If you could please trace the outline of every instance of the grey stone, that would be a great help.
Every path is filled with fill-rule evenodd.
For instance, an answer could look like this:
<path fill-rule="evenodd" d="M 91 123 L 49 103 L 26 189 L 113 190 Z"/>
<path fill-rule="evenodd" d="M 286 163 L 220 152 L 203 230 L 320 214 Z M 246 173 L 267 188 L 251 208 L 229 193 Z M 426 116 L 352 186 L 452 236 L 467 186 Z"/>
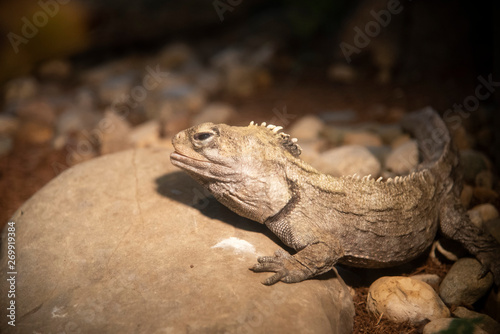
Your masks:
<path fill-rule="evenodd" d="M 408 134 L 403 134 L 399 136 L 392 141 L 390 143 L 392 148 L 394 149 L 412 140 L 410 135 Z"/>
<path fill-rule="evenodd" d="M 315 167 L 324 173 L 326 173 L 334 176 L 351 175 L 356 173 L 360 176 L 371 175 L 375 177 L 380 174 L 381 166 L 380 162 L 372 155 L 368 149 L 362 146 L 354 145 L 348 145 L 329 150 L 322 153 Z"/>
<path fill-rule="evenodd" d="M 477 199 L 480 203 L 492 202 L 496 201 L 499 196 L 499 195 L 495 190 L 485 187 L 474 187 L 473 192 L 473 197 Z"/>
<path fill-rule="evenodd" d="M 358 114 L 355 111 L 351 110 L 339 110 L 337 111 L 326 111 L 319 114 L 320 119 L 327 123 L 345 123 L 354 121 L 358 118 Z"/>
<path fill-rule="evenodd" d="M 225 70 L 224 75 L 224 88 L 227 93 L 231 95 L 242 97 L 247 97 L 251 95 L 255 92 L 256 88 L 256 80 L 258 73 L 258 68 L 249 65 L 241 64 L 235 64 Z"/>
<path fill-rule="evenodd" d="M 490 271 L 483 278 L 479 278 L 481 273 L 482 265 L 476 259 L 470 258 L 463 258 L 455 262 L 441 283 L 439 289 L 439 294 L 445 303 L 449 305 L 471 305 L 485 295 L 493 283 L 493 277 Z"/>
<path fill-rule="evenodd" d="M 270 255 L 280 246 L 264 226 L 237 216 L 210 197 L 188 176 L 174 168 L 169 161 L 170 151 L 159 149 L 137 149 L 104 156 L 78 165 L 63 172 L 21 206 L 12 218 L 16 228 L 16 327 L 10 327 L 2 320 L 0 331 L 12 333 L 56 333 L 67 332 L 96 333 L 259 333 L 352 333 L 354 309 L 350 293 L 343 281 L 332 272 L 317 280 L 309 280 L 296 284 L 279 283 L 271 287 L 260 284 L 270 273 L 258 274 L 248 270 L 259 255 Z M 7 292 L 6 270 L 2 270 L 0 284 L 0 307 L 6 311 L 8 301 Z M 7 227 L 3 234 L 0 266 L 7 269 Z"/>
<path fill-rule="evenodd" d="M 499 217 L 499 213 L 495 206 L 489 203 L 484 203 L 486 204 L 480 204 L 473 207 L 472 209 L 468 210 L 468 214 L 470 215 L 475 213 L 476 212 L 478 213 L 482 223 L 486 222 L 487 221 L 495 219 Z"/>
<path fill-rule="evenodd" d="M 269 62 L 274 52 L 274 47 L 268 42 L 253 50 L 244 50 L 232 47 L 223 50 L 213 56 L 211 60 L 214 69 L 216 69 L 222 74 L 224 90 L 229 94 L 244 97 L 253 94 L 258 86 L 268 84 L 271 79 L 269 73 L 263 66 Z"/>
<path fill-rule="evenodd" d="M 216 124 L 221 123 L 228 123 L 231 117 L 234 116 L 235 112 L 234 108 L 230 105 L 225 103 L 218 102 L 214 102 L 205 106 L 200 113 L 193 117 L 191 124 L 192 126 L 207 122 L 211 122 Z"/>
<path fill-rule="evenodd" d="M 366 131 L 349 131 L 344 134 L 343 141 L 343 145 L 351 145 L 372 146 L 382 146 L 383 144 L 381 139 L 378 134 Z"/>
<path fill-rule="evenodd" d="M 495 334 L 500 333 L 500 324 L 488 315 L 476 312 L 469 310 L 464 307 L 458 307 L 453 311 L 453 315 L 459 318 L 470 319 L 478 319 L 477 326 L 484 330 L 489 334 Z"/>
<path fill-rule="evenodd" d="M 25 121 L 20 123 L 20 127 L 16 133 L 16 138 L 24 142 L 35 144 L 44 144 L 50 142 L 54 136 L 54 132 L 52 127 L 48 125 L 37 122 L 29 121 Z"/>
<path fill-rule="evenodd" d="M 441 279 L 438 275 L 434 274 L 418 274 L 420 275 L 415 275 L 411 276 L 412 279 L 416 279 L 426 283 L 433 287 L 437 287 L 441 281 Z"/>
<path fill-rule="evenodd" d="M 108 84 L 113 82 L 113 78 L 120 78 L 120 80 L 126 77 L 132 73 L 131 70 L 137 67 L 137 60 L 133 57 L 125 57 L 123 58 L 114 60 L 92 68 L 82 72 L 80 75 L 82 81 L 92 86 L 99 87 L 103 85 L 108 81 Z"/>
<path fill-rule="evenodd" d="M 204 106 L 206 102 L 206 98 L 204 94 L 201 90 L 194 86 L 188 84 L 186 85 L 177 85 L 170 87 L 162 89 L 159 94 L 164 103 L 174 105 L 176 109 L 181 109 L 185 112 L 196 112 L 200 110 Z"/>
<path fill-rule="evenodd" d="M 419 162 L 418 147 L 416 140 L 411 140 L 394 149 L 388 157 L 385 163 L 385 168 L 390 171 L 398 175 L 403 175 L 408 173 L 416 168 Z"/>
<path fill-rule="evenodd" d="M 51 79 L 62 80 L 68 78 L 71 74 L 72 70 L 72 66 L 70 62 L 66 60 L 62 59 L 52 59 L 45 62 L 39 67 L 38 72 L 41 77 L 47 79 Z"/>
<path fill-rule="evenodd" d="M 467 182 L 472 184 L 475 183 L 476 176 L 482 171 L 490 169 L 491 163 L 487 157 L 482 153 L 477 151 L 471 150 L 461 150 L 460 153 L 460 158 L 464 175 L 464 180 Z"/>
<path fill-rule="evenodd" d="M 0 114 L 0 136 L 10 136 L 12 135 L 18 130 L 19 126 L 19 119 L 13 116 L 5 114 Z"/>
<path fill-rule="evenodd" d="M 488 170 L 483 170 L 476 175 L 475 180 L 475 185 L 478 187 L 483 187 L 485 188 L 492 189 L 493 185 L 494 176 L 492 172 Z"/>
<path fill-rule="evenodd" d="M 321 133 L 322 137 L 326 138 L 332 145 L 337 146 L 341 144 L 344 136 L 347 131 L 347 129 L 342 127 L 330 126 L 325 126 Z"/>
<path fill-rule="evenodd" d="M 462 204 L 465 208 L 469 208 L 470 204 L 472 200 L 473 194 L 473 187 L 468 185 L 464 185 L 461 194 L 460 199 Z"/>
<path fill-rule="evenodd" d="M 325 140 L 303 140 L 298 142 L 301 149 L 301 153 L 300 158 L 310 164 L 316 164 L 320 156 L 320 152 L 323 151 L 327 144 Z"/>
<path fill-rule="evenodd" d="M 376 126 L 375 129 L 385 144 L 392 144 L 394 141 L 403 136 L 403 132 L 400 124 L 395 123 L 393 124 L 377 124 L 377 128 Z"/>
<path fill-rule="evenodd" d="M 178 68 L 185 64 L 194 59 L 194 54 L 191 48 L 187 44 L 181 43 L 177 43 L 168 45 L 162 50 L 158 56 L 158 61 L 161 68 L 166 69 L 173 69 Z"/>
<path fill-rule="evenodd" d="M 34 122 L 45 125 L 49 126 L 53 126 L 55 122 L 56 118 L 56 112 L 55 107 L 46 99 L 40 98 L 36 98 L 26 102 L 20 104 L 16 111 L 17 115 L 21 121 L 25 121 Z"/>
<path fill-rule="evenodd" d="M 456 127 L 456 125 L 452 127 L 451 132 L 452 139 L 456 146 L 459 150 L 471 149 L 474 145 L 474 140 L 467 132 L 462 123 Z"/>
<path fill-rule="evenodd" d="M 380 315 L 396 322 L 408 322 L 416 324 L 426 320 L 432 320 L 442 318 L 449 317 L 450 312 L 430 285 L 422 281 L 408 277 L 382 277 L 375 281 L 369 288 L 367 299 L 367 310 L 379 318 Z"/>
<path fill-rule="evenodd" d="M 0 157 L 7 155 L 12 149 L 13 147 L 13 140 L 11 139 L 13 138 L 0 136 Z"/>
<path fill-rule="evenodd" d="M 389 146 L 383 145 L 385 146 L 371 146 L 367 147 L 367 148 L 372 155 L 376 157 L 379 162 L 380 162 L 381 166 L 386 167 L 384 166 L 388 156 L 391 154 L 392 150 Z"/>
<path fill-rule="evenodd" d="M 137 82 L 138 77 L 136 71 L 129 71 L 121 74 L 108 77 L 99 87 L 99 97 L 104 103 L 113 105 L 123 100 L 125 96 L 129 96 L 131 93 L 134 86 Z"/>
<path fill-rule="evenodd" d="M 328 78 L 333 81 L 342 83 L 347 84 L 351 84 L 356 81 L 357 73 L 353 67 L 343 63 L 335 63 L 328 68 Z"/>
<path fill-rule="evenodd" d="M 312 115 L 306 115 L 297 120 L 290 128 L 291 129 L 287 130 L 290 135 L 299 139 L 300 141 L 317 140 L 321 131 L 323 130 L 324 124 L 322 120 L 318 116 Z"/>
<path fill-rule="evenodd" d="M 66 135 L 72 132 L 76 132 L 86 130 L 90 130 L 102 119 L 103 115 L 97 112 L 84 109 L 67 109 L 57 118 L 56 125 L 56 133 L 59 135 Z"/>
<path fill-rule="evenodd" d="M 498 218 L 496 219 L 490 220 L 483 223 L 483 225 L 488 232 L 500 243 L 500 219 Z"/>
<path fill-rule="evenodd" d="M 437 319 L 430 322 L 425 326 L 423 330 L 423 334 L 432 334 L 455 333 L 481 334 L 489 334 L 479 327 L 474 320 L 466 319 L 442 318 L 441 319 Z"/>
<path fill-rule="evenodd" d="M 5 84 L 4 89 L 5 93 L 4 98 L 6 104 L 19 102 L 21 101 L 25 101 L 34 97 L 38 94 L 39 89 L 39 85 L 37 81 L 34 77 L 28 76 L 26 77 L 20 77 L 9 81 Z"/>
<path fill-rule="evenodd" d="M 195 79 L 197 87 L 209 95 L 214 95 L 222 90 L 222 80 L 221 75 L 219 72 L 211 70 L 207 70 L 199 72 Z"/>

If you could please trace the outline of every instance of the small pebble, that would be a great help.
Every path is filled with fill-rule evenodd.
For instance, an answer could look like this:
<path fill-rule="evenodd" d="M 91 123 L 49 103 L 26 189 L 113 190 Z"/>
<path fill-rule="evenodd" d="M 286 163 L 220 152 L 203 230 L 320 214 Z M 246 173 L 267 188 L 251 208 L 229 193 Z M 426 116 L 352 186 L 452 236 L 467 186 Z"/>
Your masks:
<path fill-rule="evenodd" d="M 18 129 L 19 127 L 19 119 L 13 116 L 12 116 L 5 114 L 0 114 L 0 136 L 4 136 L 5 137 L 13 135 Z"/>
<path fill-rule="evenodd" d="M 209 104 L 204 107 L 200 113 L 193 117 L 191 124 L 194 125 L 192 126 L 207 122 L 211 122 L 216 124 L 223 123 L 228 123 L 231 117 L 235 115 L 235 110 L 231 105 L 224 103 L 218 103 L 214 102 Z"/>
<path fill-rule="evenodd" d="M 483 170 L 476 175 L 475 181 L 475 185 L 478 187 L 482 187 L 490 189 L 492 189 L 493 183 L 493 179 L 494 177 L 492 172 L 488 170 Z"/>
<path fill-rule="evenodd" d="M 476 176 L 482 171 L 490 169 L 491 163 L 487 157 L 482 153 L 477 151 L 471 150 L 461 150 L 460 153 L 460 158 L 462 166 L 465 181 L 471 184 L 475 183 Z"/>
<path fill-rule="evenodd" d="M 469 310 L 464 307 L 458 307 L 453 311 L 453 315 L 459 318 L 468 319 L 479 319 L 477 326 L 485 331 L 490 334 L 500 333 L 500 324 L 488 315 L 476 312 Z"/>
<path fill-rule="evenodd" d="M 489 203 L 484 203 L 486 204 L 481 204 L 474 207 L 468 211 L 470 213 L 471 211 L 476 212 L 478 212 L 483 223 L 484 222 L 497 218 L 499 217 L 499 213 L 495 206 Z"/>
<path fill-rule="evenodd" d="M 383 144 L 381 139 L 379 135 L 370 132 L 354 131 L 350 131 L 345 134 L 343 140 L 343 145 L 351 145 L 372 146 L 382 146 Z"/>
<path fill-rule="evenodd" d="M 460 199 L 462 204 L 465 208 L 469 208 L 473 195 L 473 187 L 468 185 L 464 185 L 461 194 Z"/>
<path fill-rule="evenodd" d="M 319 118 L 324 122 L 329 123 L 346 123 L 354 121 L 358 118 L 358 116 L 356 112 L 352 110 L 338 110 L 336 111 L 326 111 L 322 112 L 319 114 Z"/>
<path fill-rule="evenodd" d="M 7 82 L 4 87 L 5 93 L 4 97 L 6 104 L 28 100 L 36 96 L 39 90 L 39 86 L 37 80 L 32 77 L 18 77 L 20 78 L 13 79 Z"/>
<path fill-rule="evenodd" d="M 320 133 L 324 127 L 323 121 L 318 117 L 314 115 L 306 115 L 297 120 L 290 128 L 287 132 L 293 137 L 298 138 L 301 142 L 303 141 L 314 140 L 318 139 Z"/>
<path fill-rule="evenodd" d="M 489 334 L 478 326 L 477 321 L 466 319 L 444 318 L 440 318 L 442 319 L 437 319 L 430 322 L 425 326 L 423 330 L 423 334 L 443 334 L 448 333 L 453 334 L 457 333 L 478 334 Z"/>
<path fill-rule="evenodd" d="M 372 177 L 376 177 L 380 174 L 381 168 L 381 164 L 370 152 L 366 147 L 357 145 L 348 145 L 329 150 L 322 153 L 318 161 L 314 166 L 324 173 L 335 176 L 352 175 L 356 173 L 360 176 L 372 175 Z"/>
<path fill-rule="evenodd" d="M 0 136 L 0 157 L 2 157 L 6 155 L 12 150 L 13 146 L 13 142 L 12 138 L 8 137 L 4 137 Z"/>
<path fill-rule="evenodd" d="M 412 140 L 410 136 L 407 134 L 403 134 L 399 136 L 392 141 L 390 143 L 392 148 L 395 149 L 404 144 Z"/>
<path fill-rule="evenodd" d="M 411 276 L 412 279 L 416 279 L 426 283 L 433 287 L 437 287 L 441 281 L 441 279 L 438 275 L 434 274 L 418 274 L 420 275 L 415 275 Z"/>
<path fill-rule="evenodd" d="M 500 242 L 500 220 L 499 218 L 495 218 L 497 219 L 490 220 L 483 223 L 484 228 L 496 239 L 499 244 Z"/>
<path fill-rule="evenodd" d="M 407 174 L 411 171 L 415 169 L 419 162 L 418 147 L 416 140 L 410 140 L 394 149 L 391 153 L 387 158 L 385 165 L 386 169 L 398 175 L 402 175 Z"/>
<path fill-rule="evenodd" d="M 483 203 L 492 202 L 496 200 L 499 196 L 497 192 L 489 188 L 483 187 L 475 187 L 473 191 L 473 197 L 475 197 L 479 202 Z"/>
<path fill-rule="evenodd" d="M 333 81 L 342 83 L 347 84 L 351 84 L 356 81 L 357 73 L 353 67 L 342 63 L 332 64 L 328 69 L 327 74 L 329 79 Z"/>

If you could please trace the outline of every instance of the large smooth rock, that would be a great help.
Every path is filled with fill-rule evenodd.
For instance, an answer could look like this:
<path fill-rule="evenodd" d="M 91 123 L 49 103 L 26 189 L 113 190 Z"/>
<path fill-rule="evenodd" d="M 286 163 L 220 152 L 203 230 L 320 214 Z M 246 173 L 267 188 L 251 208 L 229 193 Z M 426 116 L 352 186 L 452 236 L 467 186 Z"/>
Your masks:
<path fill-rule="evenodd" d="M 2 319 L 0 332 L 19 333 L 299 333 L 351 333 L 354 311 L 351 295 L 343 282 L 333 271 L 319 278 L 295 284 L 278 283 L 270 287 L 260 284 L 270 273 L 254 273 L 248 269 L 259 255 L 270 255 L 281 246 L 264 226 L 237 216 L 211 198 L 205 197 L 205 192 L 185 174 L 176 170 L 170 163 L 168 150 L 138 149 L 105 156 L 78 165 L 62 173 L 27 201 L 12 217 L 16 230 L 16 266 L 15 285 L 16 327 L 11 327 Z M 1 309 L 6 310 L 8 304 L 6 270 L 1 270 Z M 2 242 L 1 267 L 7 268 L 7 232 L 5 228 Z"/>

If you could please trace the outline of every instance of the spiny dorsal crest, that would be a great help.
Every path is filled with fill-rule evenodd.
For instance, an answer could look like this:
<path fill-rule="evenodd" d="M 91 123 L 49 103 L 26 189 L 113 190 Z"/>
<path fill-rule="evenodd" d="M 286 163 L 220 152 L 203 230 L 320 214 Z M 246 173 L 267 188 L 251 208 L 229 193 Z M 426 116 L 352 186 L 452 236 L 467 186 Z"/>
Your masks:
<path fill-rule="evenodd" d="M 355 173 L 352 175 L 342 176 L 343 179 L 350 179 L 363 182 L 379 183 L 387 185 L 392 185 L 394 186 L 403 185 L 409 182 L 412 182 L 417 179 L 423 182 L 426 182 L 426 177 L 429 173 L 428 170 L 424 170 L 420 171 L 414 171 L 408 175 L 400 176 L 396 176 L 393 178 L 390 177 L 384 180 L 382 176 L 377 179 L 373 179 L 371 175 L 361 177 Z"/>
<path fill-rule="evenodd" d="M 301 153 L 301 149 L 297 142 L 297 138 L 291 138 L 290 135 L 279 131 L 284 128 L 280 126 L 276 126 L 271 124 L 267 125 L 266 122 L 263 122 L 259 125 L 252 121 L 249 126 L 258 126 L 263 127 L 267 129 L 277 136 L 283 148 L 284 148 L 289 152 L 295 157 L 298 157 Z"/>

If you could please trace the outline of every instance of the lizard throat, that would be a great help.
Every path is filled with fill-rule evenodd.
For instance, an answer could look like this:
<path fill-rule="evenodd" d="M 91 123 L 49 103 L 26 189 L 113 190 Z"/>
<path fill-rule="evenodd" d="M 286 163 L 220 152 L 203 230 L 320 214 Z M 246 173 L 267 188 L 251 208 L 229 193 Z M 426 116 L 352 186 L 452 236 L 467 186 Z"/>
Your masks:
<path fill-rule="evenodd" d="M 290 226 L 288 222 L 288 219 L 291 212 L 296 206 L 300 200 L 300 194 L 298 189 L 298 185 L 294 182 L 290 181 L 290 187 L 292 191 L 292 195 L 290 199 L 287 203 L 278 213 L 273 216 L 269 217 L 264 223 L 278 238 L 288 246 L 293 248 L 297 250 L 298 246 L 296 241 L 294 237 Z"/>

